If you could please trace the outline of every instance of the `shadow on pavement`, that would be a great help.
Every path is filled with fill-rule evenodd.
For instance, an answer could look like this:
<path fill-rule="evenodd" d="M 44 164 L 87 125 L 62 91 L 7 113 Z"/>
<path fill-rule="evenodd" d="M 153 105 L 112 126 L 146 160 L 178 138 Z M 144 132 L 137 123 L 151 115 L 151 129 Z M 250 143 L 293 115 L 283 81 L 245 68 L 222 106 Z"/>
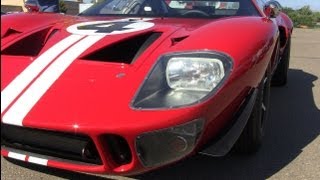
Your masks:
<path fill-rule="evenodd" d="M 148 173 L 133 178 L 145 180 L 163 179 L 173 179 L 178 180 L 197 179 L 265 179 L 270 177 L 286 166 L 292 161 L 301 153 L 303 148 L 313 141 L 320 133 L 320 111 L 315 104 L 312 89 L 314 85 L 313 82 L 319 78 L 301 70 L 289 69 L 289 81 L 286 87 L 274 87 L 271 91 L 271 108 L 269 121 L 267 123 L 266 136 L 262 147 L 259 152 L 251 156 L 242 156 L 232 153 L 222 158 L 215 158 L 199 155 L 193 157 L 176 164 Z M 68 179 L 104 179 L 100 177 L 77 173 L 32 165 L 30 166 L 23 164 L 23 166 L 52 175 Z"/>

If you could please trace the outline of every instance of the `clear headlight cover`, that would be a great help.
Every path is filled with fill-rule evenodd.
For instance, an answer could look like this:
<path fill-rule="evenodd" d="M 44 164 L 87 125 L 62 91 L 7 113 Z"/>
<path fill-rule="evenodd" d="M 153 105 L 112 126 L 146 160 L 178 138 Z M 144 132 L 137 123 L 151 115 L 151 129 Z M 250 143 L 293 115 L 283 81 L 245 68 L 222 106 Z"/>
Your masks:
<path fill-rule="evenodd" d="M 198 51 L 196 52 L 191 52 L 175 53 L 162 56 L 149 74 L 132 103 L 132 108 L 143 109 L 174 108 L 198 103 L 214 94 L 227 78 L 231 71 L 233 63 L 230 57 L 222 53 L 207 51 Z"/>
<path fill-rule="evenodd" d="M 167 82 L 170 88 L 177 90 L 184 90 L 205 91 L 210 92 L 218 85 L 225 76 L 223 63 L 218 59 L 207 58 L 191 57 L 172 57 L 168 62 L 166 70 L 166 76 Z"/>

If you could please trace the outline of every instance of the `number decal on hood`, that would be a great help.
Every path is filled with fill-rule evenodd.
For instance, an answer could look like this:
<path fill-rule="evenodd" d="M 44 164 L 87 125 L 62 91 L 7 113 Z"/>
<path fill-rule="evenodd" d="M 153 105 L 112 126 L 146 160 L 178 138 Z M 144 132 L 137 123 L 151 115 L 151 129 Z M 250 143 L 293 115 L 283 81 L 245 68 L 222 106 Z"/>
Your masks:
<path fill-rule="evenodd" d="M 73 34 L 84 35 L 101 35 L 105 36 L 106 35 L 121 34 L 133 32 L 140 31 L 147 29 L 148 29 L 154 26 L 154 23 L 150 22 L 147 22 L 148 19 L 141 20 L 139 19 L 120 19 L 122 20 L 104 21 L 96 21 L 86 22 L 75 24 L 67 28 L 67 31 Z"/>

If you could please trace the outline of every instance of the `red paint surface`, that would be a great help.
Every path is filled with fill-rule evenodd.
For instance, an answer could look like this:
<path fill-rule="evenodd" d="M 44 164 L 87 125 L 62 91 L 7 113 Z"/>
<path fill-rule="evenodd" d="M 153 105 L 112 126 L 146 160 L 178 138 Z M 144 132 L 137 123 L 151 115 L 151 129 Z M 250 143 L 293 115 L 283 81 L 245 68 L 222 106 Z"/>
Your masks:
<path fill-rule="evenodd" d="M 277 26 L 274 22 L 263 17 L 236 17 L 214 20 L 202 19 L 183 19 L 167 18 L 151 20 L 156 24 L 153 28 L 138 32 L 117 35 L 107 36 L 82 54 L 62 75 L 50 88 L 28 114 L 23 121 L 23 125 L 28 127 L 85 134 L 89 136 L 94 140 L 103 161 L 103 166 L 83 166 L 48 160 L 48 166 L 77 171 L 117 174 L 134 174 L 148 170 L 141 165 L 137 157 L 134 146 L 135 138 L 141 133 L 169 127 L 184 123 L 201 117 L 206 119 L 206 125 L 199 145 L 203 144 L 220 132 L 224 127 L 230 121 L 249 91 L 257 86 L 264 74 L 271 59 L 279 35 Z M 151 68 L 162 55 L 167 53 L 199 50 L 211 50 L 225 53 L 233 59 L 233 70 L 228 79 L 215 96 L 202 103 L 191 106 L 167 110 L 134 110 L 130 106 L 132 100 Z M 10 27 L 23 32 L 3 38 L 0 45 L 2 50 L 19 39 L 39 29 L 50 26 L 60 29 L 57 35 L 50 39 L 43 48 L 40 54 L 62 39 L 70 35 L 64 28 L 81 21 L 106 20 L 111 18 L 89 18 L 65 16 L 58 14 L 16 14 L 1 17 L 2 34 Z M 148 31 L 164 32 L 162 36 L 152 45 L 132 65 L 89 61 L 81 59 L 87 54 L 115 42 Z M 108 161 L 108 155 L 99 140 L 99 135 L 108 133 L 120 135 L 128 141 L 134 158 L 131 163 L 120 167 L 116 167 Z M 20 57 L 1 55 L 1 91 L 5 88 L 11 81 L 37 57 Z M 276 21 L 286 27 L 289 35 L 292 28 L 291 21 L 282 15 Z M 182 42 L 172 46 L 171 37 L 189 36 Z M 125 73 L 124 78 L 116 78 L 117 73 Z M 7 157 L 7 152 L 3 149 L 0 154 Z M 77 130 L 72 127 L 78 125 Z"/>

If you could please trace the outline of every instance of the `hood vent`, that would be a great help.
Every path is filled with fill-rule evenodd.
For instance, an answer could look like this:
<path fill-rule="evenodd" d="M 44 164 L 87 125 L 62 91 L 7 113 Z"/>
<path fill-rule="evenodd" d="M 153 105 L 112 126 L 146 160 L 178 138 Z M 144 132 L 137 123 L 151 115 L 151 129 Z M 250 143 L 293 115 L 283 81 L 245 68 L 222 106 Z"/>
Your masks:
<path fill-rule="evenodd" d="M 12 28 L 9 28 L 2 36 L 1 38 L 4 38 L 14 34 L 18 34 L 22 33 L 22 32 Z"/>
<path fill-rule="evenodd" d="M 51 29 L 48 33 L 44 41 L 43 45 L 47 43 L 48 40 L 56 34 L 56 33 L 60 31 L 59 29 Z"/>
<path fill-rule="evenodd" d="M 45 29 L 44 29 L 29 35 L 19 40 L 8 47 L 1 52 L 4 55 L 23 56 L 37 56 L 41 50 L 43 48 L 46 37 L 51 28 L 47 28 Z"/>
<path fill-rule="evenodd" d="M 139 35 L 138 35 L 115 43 L 100 49 L 82 58 L 84 60 L 100 61 L 105 62 L 110 62 L 123 63 L 130 64 L 134 62 L 148 47 L 160 37 L 162 33 L 158 32 L 151 32 Z"/>
<path fill-rule="evenodd" d="M 173 46 L 187 38 L 189 37 L 187 36 L 183 36 L 179 37 L 175 37 L 171 38 L 171 45 Z"/>

